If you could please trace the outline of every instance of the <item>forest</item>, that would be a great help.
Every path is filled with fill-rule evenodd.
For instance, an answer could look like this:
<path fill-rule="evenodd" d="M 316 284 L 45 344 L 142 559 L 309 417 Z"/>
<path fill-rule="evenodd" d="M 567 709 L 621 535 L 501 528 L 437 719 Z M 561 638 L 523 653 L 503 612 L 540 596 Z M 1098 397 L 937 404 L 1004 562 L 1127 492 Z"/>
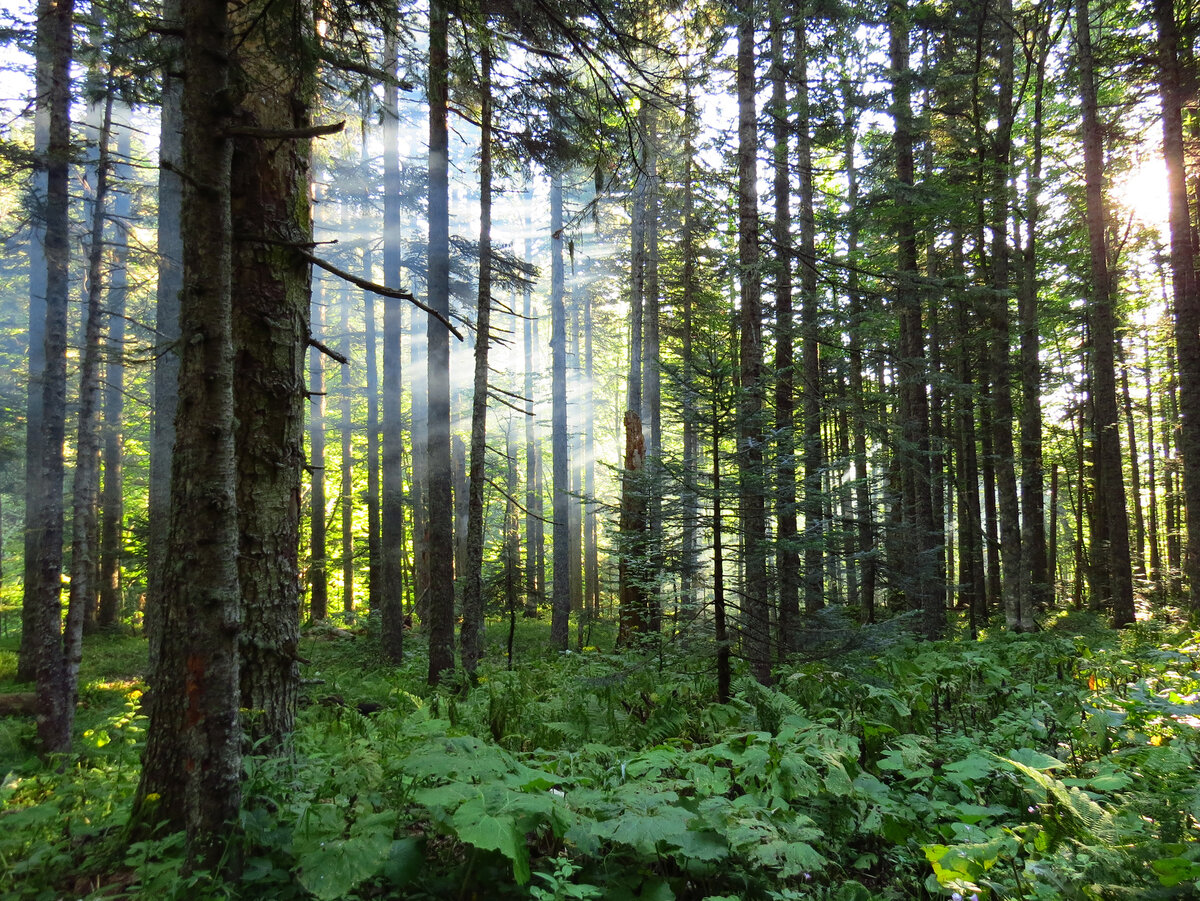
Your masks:
<path fill-rule="evenodd" d="M 4 898 L 371 899 L 1107 899 L 1200 897 L 1200 527 L 1200 169 L 1200 6 L 1192 0 L 360 0 L 23 0 L 0 9 L 0 888 Z"/>

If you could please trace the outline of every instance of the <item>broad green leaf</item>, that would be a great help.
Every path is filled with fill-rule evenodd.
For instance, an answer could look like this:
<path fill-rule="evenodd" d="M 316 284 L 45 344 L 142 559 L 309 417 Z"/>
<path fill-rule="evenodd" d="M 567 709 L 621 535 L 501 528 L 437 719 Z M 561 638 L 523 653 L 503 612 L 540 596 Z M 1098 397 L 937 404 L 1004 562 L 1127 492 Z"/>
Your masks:
<path fill-rule="evenodd" d="M 1010 752 L 1005 759 L 1039 771 L 1046 771 L 1061 768 L 1067 766 L 1063 761 L 1033 749 L 1021 748 Z"/>
<path fill-rule="evenodd" d="M 528 850 L 523 834 L 519 832 L 513 817 L 506 815 L 497 816 L 487 812 L 481 802 L 470 801 L 459 807 L 452 820 L 452 826 L 459 839 L 480 849 L 499 851 L 513 863 L 514 878 L 522 886 L 529 881 L 531 875 Z"/>
<path fill-rule="evenodd" d="M 362 882 L 380 873 L 392 845 L 391 830 L 376 830 L 345 839 L 330 839 L 297 857 L 299 882 L 308 891 L 321 901 L 330 901 L 343 897 Z"/>

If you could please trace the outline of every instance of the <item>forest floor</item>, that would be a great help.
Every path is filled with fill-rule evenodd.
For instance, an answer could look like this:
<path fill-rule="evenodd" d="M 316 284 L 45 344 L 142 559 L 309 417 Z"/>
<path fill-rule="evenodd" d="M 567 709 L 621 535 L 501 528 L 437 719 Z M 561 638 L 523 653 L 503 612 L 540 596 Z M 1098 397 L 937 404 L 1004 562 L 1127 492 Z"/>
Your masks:
<path fill-rule="evenodd" d="M 123 830 L 135 785 L 146 723 L 141 711 L 146 645 L 132 632 L 91 636 L 85 646 L 75 753 L 48 766 L 34 755 L 32 717 L 0 717 L 0 898 L 464 898 L 822 899 L 1195 897 L 1200 886 L 1200 637 L 1164 610 L 1117 634 L 1083 612 L 1051 616 L 1037 635 L 919 643 L 895 625 L 860 629 L 835 609 L 810 622 L 804 652 L 779 669 L 772 688 L 739 674 L 731 702 L 716 704 L 712 641 L 681 636 L 635 652 L 612 653 L 612 624 L 601 623 L 567 654 L 547 650 L 548 623 L 518 621 L 513 668 L 506 661 L 507 623 L 488 623 L 489 654 L 476 685 L 426 686 L 423 638 L 410 634 L 401 667 L 379 665 L 377 642 L 356 623 L 305 629 L 303 694 L 292 760 L 247 756 L 242 820 L 235 850 L 242 860 L 241 879 L 231 883 L 184 871 L 178 835 L 129 844 Z M 0 638 L 0 693 L 31 689 L 14 682 L 17 639 L 11 627 Z"/>

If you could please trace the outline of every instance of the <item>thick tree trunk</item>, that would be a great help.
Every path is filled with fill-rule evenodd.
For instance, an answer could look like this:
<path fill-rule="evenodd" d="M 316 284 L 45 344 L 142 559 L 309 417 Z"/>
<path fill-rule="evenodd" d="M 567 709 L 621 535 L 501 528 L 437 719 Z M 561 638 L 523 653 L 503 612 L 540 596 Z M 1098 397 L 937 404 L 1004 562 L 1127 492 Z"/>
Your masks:
<path fill-rule="evenodd" d="M 378 338 L 375 293 L 370 291 L 364 291 L 365 388 L 367 445 L 367 483 L 368 530 L 367 539 L 368 563 L 368 592 L 367 607 L 372 616 L 378 615 L 382 604 L 381 483 L 378 346 Z M 373 257 L 368 247 L 363 254 L 364 277 L 371 281 L 373 273 Z M 400 282 L 394 281 L 391 285 L 396 286 Z"/>
<path fill-rule="evenodd" d="M 647 505 L 644 490 L 645 474 L 644 470 L 646 449 L 640 416 L 630 409 L 624 416 L 625 438 L 624 470 L 622 474 L 622 495 L 619 528 L 619 622 L 618 645 L 626 645 L 637 635 L 644 635 L 650 630 L 651 614 L 646 590 L 647 520 Z"/>
<path fill-rule="evenodd" d="M 69 236 L 70 85 L 69 72 L 72 50 L 73 2 L 39 2 L 36 44 L 38 106 L 48 121 L 48 139 L 44 161 L 46 191 L 43 247 L 45 266 L 44 364 L 41 373 L 41 426 L 38 438 L 39 455 L 32 476 L 37 492 L 26 512 L 26 527 L 30 535 L 33 565 L 26 573 L 23 624 L 29 631 L 38 698 L 37 729 L 40 745 L 45 752 L 66 751 L 70 747 L 74 708 L 68 658 L 64 654 L 61 618 L 61 582 L 63 558 L 64 514 L 63 504 L 67 334 L 70 253 Z M 68 623 L 68 645 L 72 644 L 73 623 Z"/>
<path fill-rule="evenodd" d="M 714 625 L 716 648 L 717 692 L 719 703 L 724 704 L 730 700 L 731 680 L 731 642 L 728 634 L 726 607 L 724 591 L 724 564 L 722 538 L 722 503 L 720 462 L 721 422 L 720 394 L 714 383 L 713 404 L 711 414 L 712 469 L 711 476 L 713 495 L 712 530 Z"/>
<path fill-rule="evenodd" d="M 354 586 L 355 580 L 353 518 L 355 499 L 353 484 L 354 457 L 352 440 L 354 427 L 352 405 L 354 390 L 353 371 L 349 362 L 340 365 L 339 398 L 340 470 L 340 488 L 339 492 L 341 521 L 340 531 L 342 582 L 342 611 L 348 614 L 354 610 Z M 343 284 L 339 293 L 340 332 L 343 340 L 341 352 L 346 361 L 352 360 L 353 345 L 350 323 L 351 292 L 349 285 Z"/>
<path fill-rule="evenodd" d="M 309 375 L 309 390 L 311 395 L 309 464 L 311 473 L 310 512 L 310 553 L 309 578 L 310 590 L 309 619 L 313 621 L 325 620 L 328 615 L 328 561 L 327 557 L 325 453 L 326 445 L 325 423 L 326 389 L 324 354 L 319 348 L 313 347 L 310 352 Z M 323 281 L 316 278 L 311 301 L 311 335 L 322 342 L 325 337 L 326 308 L 322 292 Z"/>
<path fill-rule="evenodd" d="M 526 595 L 525 616 L 536 616 L 544 590 L 544 564 L 541 470 L 541 447 L 537 429 L 534 374 L 537 327 L 532 308 L 532 291 L 528 284 L 524 287 L 523 306 L 524 389 L 526 406 L 525 429 L 526 489 L 525 518 L 526 553 Z M 526 262 L 532 262 L 532 242 L 527 233 L 531 227 L 527 219 L 526 225 L 525 256 Z"/>
<path fill-rule="evenodd" d="M 790 73 L 801 91 L 805 91 L 806 63 L 801 46 L 795 48 L 793 61 L 789 62 L 785 49 L 782 0 L 774 0 L 770 5 L 771 76 L 772 92 L 770 112 L 773 141 L 774 258 L 773 266 L 776 333 L 775 344 L 775 408 L 776 460 L 775 517 L 777 522 L 776 567 L 778 582 L 779 645 L 782 651 L 795 651 L 799 619 L 799 593 L 800 581 L 796 505 L 797 498 L 795 452 L 795 370 L 792 277 L 793 243 L 791 233 L 791 161 L 789 155 L 789 122 L 787 88 Z M 801 40 L 805 29 L 798 24 L 796 30 L 797 40 Z M 806 125 L 798 121 L 797 132 Z M 799 158 L 798 164 L 802 169 L 805 161 Z M 801 235 L 801 255 L 805 249 Z"/>
<path fill-rule="evenodd" d="M 238 575 L 242 598 L 241 705 L 250 712 L 243 727 L 251 741 L 275 752 L 287 747 L 293 730 L 299 681 L 298 652 L 300 608 L 299 540 L 304 456 L 305 357 L 310 330 L 311 280 L 309 263 L 290 247 L 265 244 L 260 236 L 284 235 L 300 244 L 312 239 L 309 199 L 310 140 L 300 139 L 281 142 L 242 134 L 234 140 L 232 164 L 232 214 L 239 236 L 234 240 L 232 290 L 237 471 Z M 237 81 L 244 89 L 237 121 L 248 128 L 287 131 L 309 127 L 317 60 L 309 53 L 313 37 L 305 0 L 259 0 L 232 13 Z"/>
<path fill-rule="evenodd" d="M 461 653 L 463 668 L 473 678 L 482 655 L 482 633 L 484 622 L 484 608 L 482 592 L 482 571 L 484 540 L 484 499 L 489 351 L 491 340 L 491 210 L 492 206 L 491 65 L 490 37 L 487 33 L 487 17 L 484 13 L 484 33 L 480 34 L 480 124 L 480 228 L 478 298 L 469 462 L 469 489 L 466 570 L 463 574 L 464 582 L 461 636 Z"/>
<path fill-rule="evenodd" d="M 72 490 L 72 532 L 69 601 L 64 638 L 65 663 L 63 704 L 68 721 L 68 736 L 76 705 L 78 669 L 82 658 L 82 634 L 85 627 L 95 628 L 94 605 L 97 595 L 98 549 L 95 543 L 99 494 L 100 412 L 100 363 L 102 320 L 101 298 L 104 285 L 104 237 L 109 188 L 110 140 L 114 86 L 109 78 L 107 86 L 102 125 L 99 130 L 95 191 L 93 195 L 85 311 L 84 342 L 80 367 L 79 409 L 76 432 L 76 462 Z"/>
<path fill-rule="evenodd" d="M 382 653 L 386 662 L 399 663 L 403 657 L 404 585 L 403 547 L 404 543 L 402 363 L 402 307 L 399 300 L 391 299 L 384 302 L 383 344 L 381 565 L 380 618 Z M 384 85 L 383 135 L 384 219 L 383 275 L 385 284 L 398 287 L 401 283 L 402 247 L 400 191 L 398 86 L 390 78 Z M 397 21 L 389 16 L 386 27 L 384 49 L 384 68 L 390 77 L 396 74 L 398 50 Z M 414 458 L 420 450 L 413 444 Z"/>
<path fill-rule="evenodd" d="M 431 316 L 427 321 L 428 334 L 427 389 L 427 501 L 429 569 L 429 684 L 437 684 L 454 665 L 454 595 L 453 572 L 454 549 L 450 431 L 449 331 Z M 449 316 L 449 204 L 447 108 L 448 102 L 448 8 L 444 0 L 431 0 L 430 17 L 428 96 L 429 108 L 429 261 L 428 294 L 430 307 L 444 316 Z"/>
<path fill-rule="evenodd" d="M 155 327 L 158 345 L 153 372 L 153 411 L 148 499 L 147 595 L 144 617 L 151 668 L 158 659 L 162 618 L 167 604 L 163 584 L 169 526 L 173 452 L 178 401 L 178 378 L 180 351 L 178 344 L 183 252 L 181 227 L 182 181 L 182 112 L 181 41 L 179 35 L 184 0 L 164 0 L 162 44 L 167 56 L 164 64 L 159 146 L 157 254 L 158 274 L 155 310 Z"/>
<path fill-rule="evenodd" d="M 585 406 L 583 446 L 584 472 L 583 482 L 584 506 L 583 538 L 584 568 L 584 607 L 590 618 L 598 618 L 600 613 L 600 592 L 598 546 L 598 519 L 596 510 L 595 451 L 594 421 L 595 417 L 592 303 L 590 294 L 585 292 L 583 300 L 584 310 L 584 401 Z"/>
<path fill-rule="evenodd" d="M 825 547 L 822 480 L 823 454 L 821 419 L 820 337 L 818 327 L 818 270 L 815 243 L 814 189 L 811 129 L 809 106 L 807 34 L 801 17 L 796 27 L 797 133 L 797 161 L 799 173 L 801 297 L 801 321 L 803 363 L 801 373 L 804 424 L 803 447 L 804 472 L 802 509 L 804 516 L 804 605 L 806 613 L 812 613 L 824 607 L 824 585 Z"/>
<path fill-rule="evenodd" d="M 1159 531 L 1159 503 L 1157 469 L 1158 465 L 1155 432 L 1155 409 L 1153 400 L 1152 367 L 1150 363 L 1149 329 L 1143 332 L 1143 376 L 1146 394 L 1145 405 L 1145 417 L 1147 432 L 1146 446 L 1147 450 L 1147 474 L 1149 509 L 1148 536 L 1149 552 L 1149 564 L 1148 579 L 1155 588 L 1161 587 L 1163 572 Z"/>
<path fill-rule="evenodd" d="M 1106 549 L 1093 543 L 1093 559 L 1106 561 L 1114 626 L 1131 624 L 1135 617 L 1133 597 L 1126 496 L 1121 457 L 1115 374 L 1115 307 L 1107 253 L 1105 227 L 1107 220 L 1103 190 L 1104 147 L 1097 101 L 1088 6 L 1088 0 L 1074 0 L 1082 101 L 1083 143 L 1087 220 L 1092 269 L 1092 302 L 1090 306 L 1094 352 L 1092 389 L 1095 403 L 1095 435 L 1098 446 L 1096 495 L 1102 499 L 1108 542 Z M 1200 366 L 1200 339 L 1196 339 L 1197 365 Z"/>
<path fill-rule="evenodd" d="M 738 177 L 738 254 L 741 294 L 740 327 L 739 465 L 740 499 L 744 568 L 742 610 L 744 648 L 753 676 L 765 684 L 771 678 L 770 606 L 767 572 L 766 493 L 762 420 L 764 403 L 761 286 L 757 183 L 756 37 L 754 5 L 750 0 L 738 0 L 737 13 Z"/>
<path fill-rule="evenodd" d="M 583 514 L 582 503 L 583 477 L 581 456 L 582 444 L 582 403 L 583 399 L 581 337 L 581 292 L 577 284 L 571 291 L 570 318 L 570 357 L 572 361 L 569 371 L 568 429 L 570 470 L 569 513 L 569 581 L 571 608 L 577 615 L 577 630 L 581 630 L 587 617 L 583 602 L 584 591 L 582 562 L 583 552 Z"/>
<path fill-rule="evenodd" d="M 190 860 L 214 873 L 237 866 L 226 854 L 229 828 L 239 812 L 242 738 L 239 719 L 240 608 L 234 431 L 233 352 L 230 303 L 231 267 L 230 167 L 232 146 L 227 136 L 230 39 L 225 0 L 192 0 L 183 9 L 184 118 L 182 170 L 193 175 L 185 180 L 182 213 L 184 242 L 179 403 L 172 473 L 171 521 L 164 577 L 165 606 L 159 656 L 149 692 L 149 723 L 140 784 L 135 802 L 135 820 L 186 829 Z"/>
<path fill-rule="evenodd" d="M 1053 598 L 1053 583 L 1047 571 L 1047 546 L 1045 526 L 1040 349 L 1038 300 L 1039 286 L 1037 265 L 1038 231 L 1040 227 L 1043 145 L 1042 147 L 1045 74 L 1050 45 L 1049 20 L 1038 24 L 1034 63 L 1033 121 L 1027 175 L 1027 194 L 1024 219 L 1026 236 L 1021 287 L 1018 297 L 1018 313 L 1020 336 L 1020 382 L 1022 399 L 1020 430 L 1022 534 L 1021 539 L 1021 574 L 1028 582 L 1029 590 L 1021 608 L 1023 629 L 1027 631 L 1034 627 L 1033 613 L 1047 607 Z"/>
<path fill-rule="evenodd" d="M 1002 569 L 1002 592 L 1006 624 L 1010 630 L 1028 631 L 1033 625 L 1028 605 L 1028 577 L 1022 578 L 1021 528 L 1014 455 L 1011 346 L 1009 223 L 1011 211 L 1010 171 L 1014 115 L 1013 84 L 1013 20 L 1011 0 L 1000 0 L 997 9 L 998 85 L 998 124 L 992 135 L 992 214 L 990 224 L 992 240 L 991 269 L 993 290 L 989 307 L 990 329 L 987 345 L 992 389 L 992 449 L 995 461 L 999 532 Z"/>
<path fill-rule="evenodd" d="M 1174 322 L 1181 404 L 1179 442 L 1182 459 L 1184 502 L 1188 526 L 1183 568 L 1187 580 L 1188 606 L 1193 617 L 1200 616 L 1200 292 L 1195 271 L 1195 256 L 1192 244 L 1186 182 L 1186 163 L 1182 129 L 1183 75 L 1179 60 L 1180 38 L 1172 0 L 1155 0 L 1154 8 L 1158 27 L 1158 43 L 1163 121 L 1163 148 L 1168 180 Z"/>
<path fill-rule="evenodd" d="M 864 387 L 863 328 L 865 313 L 859 285 L 858 255 L 859 235 L 858 190 L 858 173 L 855 161 L 857 143 L 855 121 L 847 115 L 844 124 L 844 163 L 847 181 L 847 201 L 850 211 L 850 220 L 846 239 L 848 312 L 850 323 L 847 352 L 848 383 L 853 415 L 853 454 L 855 477 L 855 510 L 858 566 L 861 574 L 860 589 L 863 621 L 871 623 L 875 622 L 875 596 L 877 565 L 875 542 L 874 512 L 871 495 L 867 448 L 868 408 Z M 846 112 L 852 109 L 849 85 L 843 87 Z"/>
<path fill-rule="evenodd" d="M 911 83 L 913 74 L 909 66 L 909 13 L 906 0 L 890 0 L 888 11 L 891 65 L 894 74 L 892 107 L 895 124 L 893 143 L 896 155 L 897 195 L 897 279 L 896 296 L 900 341 L 898 363 L 901 398 L 901 468 L 906 480 L 911 516 L 911 541 L 907 543 L 913 555 L 905 590 L 922 614 L 922 631 L 927 638 L 939 638 L 945 629 L 944 585 L 938 584 L 938 549 L 931 493 L 929 414 L 921 303 L 917 283 L 918 278 L 915 215 L 909 193 L 914 182 L 913 129 L 911 106 Z"/>
<path fill-rule="evenodd" d="M 129 249 L 128 232 L 132 209 L 131 192 L 128 188 L 116 192 L 113 199 L 114 230 L 112 264 L 107 299 L 109 315 L 106 370 L 103 398 L 103 486 L 101 498 L 101 527 L 98 625 L 102 628 L 114 626 L 121 614 L 122 600 L 121 567 L 124 527 L 123 460 L 125 317 L 128 282 Z M 129 108 L 122 103 L 113 108 L 116 119 L 117 147 L 112 173 L 115 184 L 128 186 L 130 182 L 131 134 Z"/>
<path fill-rule="evenodd" d="M 47 268 L 45 217 L 33 216 L 31 220 L 28 250 L 29 310 L 28 329 L 28 384 L 26 402 L 23 583 L 26 589 L 22 609 L 22 627 L 18 658 L 17 679 L 23 682 L 33 682 L 37 675 L 39 612 L 28 589 L 37 583 L 39 534 L 33 526 L 45 493 L 41 481 L 44 378 L 46 374 Z M 36 89 L 38 101 L 34 111 L 34 167 L 30 201 L 37 207 L 44 207 L 47 201 L 49 164 L 50 92 L 52 85 L 52 45 L 50 34 L 55 22 L 51 15 L 56 6 L 44 0 L 38 6 L 39 40 L 37 52 Z"/>
<path fill-rule="evenodd" d="M 683 480 L 682 501 L 683 513 L 681 602 L 686 611 L 696 605 L 698 588 L 700 515 L 698 494 L 699 458 L 698 411 L 694 392 L 695 369 L 693 345 L 694 317 L 697 290 L 696 278 L 694 152 L 695 106 L 689 87 L 685 105 L 684 124 L 685 145 L 684 150 L 681 295 L 683 391 Z M 591 380 L 589 353 L 589 385 Z"/>
<path fill-rule="evenodd" d="M 1116 342 L 1116 352 L 1121 371 L 1120 381 L 1121 404 L 1128 445 L 1130 476 L 1130 489 L 1133 499 L 1134 539 L 1131 552 L 1133 569 L 1137 579 L 1144 581 L 1146 577 L 1146 533 L 1144 511 L 1141 503 L 1142 485 L 1139 461 L 1140 454 L 1137 439 L 1133 405 L 1129 382 L 1129 362 L 1119 335 Z"/>
<path fill-rule="evenodd" d="M 562 175 L 556 171 L 551 177 L 550 200 L 551 230 L 551 314 L 552 444 L 553 538 L 552 543 L 553 563 L 552 612 L 550 641 L 552 648 L 566 651 L 569 635 L 570 593 L 569 515 L 568 480 L 569 467 L 567 425 L 566 368 L 566 317 L 564 288 Z"/>

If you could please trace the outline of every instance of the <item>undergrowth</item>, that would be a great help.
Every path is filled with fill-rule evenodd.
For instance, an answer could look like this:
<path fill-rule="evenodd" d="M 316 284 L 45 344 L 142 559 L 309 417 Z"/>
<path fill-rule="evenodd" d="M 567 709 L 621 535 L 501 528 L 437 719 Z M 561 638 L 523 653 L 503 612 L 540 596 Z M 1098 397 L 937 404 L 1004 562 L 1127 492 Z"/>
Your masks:
<path fill-rule="evenodd" d="M 47 767 L 32 760 L 20 720 L 2 721 L 0 747 L 7 776 L 0 791 L 0 895 L 16 898 L 86 897 L 683 899 L 1138 898 L 1195 896 L 1200 878 L 1200 782 L 1196 771 L 1200 636 L 1145 623 L 1119 634 L 1072 624 L 1033 636 L 996 635 L 977 642 L 894 642 L 782 667 L 772 688 L 741 677 L 729 705 L 714 704 L 715 685 L 694 648 L 659 647 L 652 655 L 542 652 L 541 626 L 522 622 L 517 665 L 509 671 L 498 653 L 473 685 L 423 686 L 425 660 L 419 639 L 411 640 L 405 665 L 383 669 L 371 640 L 322 631 L 306 641 L 305 697 L 290 761 L 246 757 L 245 799 L 233 854 L 243 870 L 236 884 L 182 871 L 181 840 L 168 835 L 129 846 L 123 836 L 145 726 L 126 639 L 106 639 L 108 674 L 90 670 L 80 753 Z"/>

